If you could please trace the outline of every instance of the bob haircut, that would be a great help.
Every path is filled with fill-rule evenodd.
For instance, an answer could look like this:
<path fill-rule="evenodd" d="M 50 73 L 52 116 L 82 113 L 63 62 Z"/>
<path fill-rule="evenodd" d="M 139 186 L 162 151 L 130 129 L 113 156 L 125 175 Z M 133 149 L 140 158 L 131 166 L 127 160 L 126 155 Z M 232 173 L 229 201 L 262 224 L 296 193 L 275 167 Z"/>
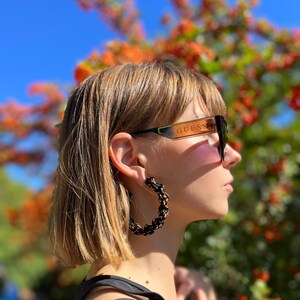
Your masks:
<path fill-rule="evenodd" d="M 117 180 L 116 171 L 109 158 L 109 144 L 112 137 L 119 132 L 125 132 L 129 133 L 149 128 L 173 123 L 181 116 L 191 102 L 199 100 L 206 109 L 209 115 L 224 114 L 226 110 L 225 105 L 217 89 L 211 81 L 202 75 L 195 72 L 168 62 L 153 62 L 149 63 L 119 65 L 105 69 L 92 75 L 75 88 L 69 99 L 62 124 L 58 146 L 59 154 L 59 163 L 49 222 L 49 235 L 55 253 L 61 261 L 67 265 L 71 266 L 97 262 L 102 266 L 108 264 L 119 266 L 122 261 L 134 258 L 134 254 L 128 240 L 128 235 L 130 215 L 130 207 L 125 185 Z"/>

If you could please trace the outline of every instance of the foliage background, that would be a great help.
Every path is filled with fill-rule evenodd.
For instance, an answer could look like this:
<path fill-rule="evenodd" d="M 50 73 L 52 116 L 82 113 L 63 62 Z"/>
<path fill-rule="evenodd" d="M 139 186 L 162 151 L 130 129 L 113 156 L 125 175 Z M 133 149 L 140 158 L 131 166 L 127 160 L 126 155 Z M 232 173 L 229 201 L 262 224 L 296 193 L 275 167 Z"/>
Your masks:
<path fill-rule="evenodd" d="M 220 299 L 300 299 L 300 232 L 299 209 L 300 121 L 298 117 L 300 108 L 300 32 L 296 30 L 285 30 L 276 28 L 264 20 L 256 20 L 251 13 L 252 6 L 257 5 L 256 1 L 239 1 L 230 5 L 226 0 L 204 0 L 191 3 L 186 0 L 171 0 L 176 12 L 162 16 L 165 35 L 153 40 L 145 39 L 142 23 L 133 1 L 99 0 L 78 0 L 78 4 L 85 10 L 96 10 L 109 25 L 118 32 L 119 38 L 108 42 L 103 50 L 90 53 L 74 70 L 74 77 L 77 83 L 95 71 L 119 63 L 169 59 L 205 74 L 215 82 L 226 100 L 229 109 L 228 122 L 231 127 L 230 143 L 243 154 L 243 161 L 235 170 L 235 193 L 230 200 L 231 208 L 229 215 L 223 220 L 196 223 L 191 225 L 185 236 L 185 240 L 178 258 L 178 263 L 202 270 L 214 281 Z M 0 165 L 18 164 L 31 172 L 41 174 L 47 184 L 37 192 L 30 191 L 9 181 L 3 171 L 1 175 L 1 234 L 0 261 L 6 263 L 9 274 L 20 286 L 29 287 L 38 294 L 51 299 L 71 299 L 74 286 L 84 277 L 85 267 L 75 270 L 63 269 L 51 255 L 45 232 L 45 227 L 55 173 L 56 155 L 55 142 L 59 131 L 54 125 L 61 120 L 66 98 L 72 88 L 44 82 L 32 84 L 29 89 L 31 95 L 42 96 L 43 101 L 34 105 L 26 105 L 13 101 L 0 105 Z"/>

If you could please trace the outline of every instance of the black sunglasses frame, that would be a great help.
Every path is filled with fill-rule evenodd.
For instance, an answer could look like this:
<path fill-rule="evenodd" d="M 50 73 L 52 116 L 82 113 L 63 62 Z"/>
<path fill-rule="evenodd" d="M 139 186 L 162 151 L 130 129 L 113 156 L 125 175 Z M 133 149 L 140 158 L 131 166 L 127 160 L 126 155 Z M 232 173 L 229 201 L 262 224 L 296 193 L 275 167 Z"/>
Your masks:
<path fill-rule="evenodd" d="M 219 138 L 219 142 L 218 149 L 221 159 L 223 162 L 225 159 L 225 151 L 226 145 L 228 141 L 227 132 L 228 134 L 227 124 L 224 117 L 220 115 L 216 115 L 218 116 L 215 116 L 216 125 Z"/>
<path fill-rule="evenodd" d="M 169 125 L 153 128 L 148 129 L 132 133 L 132 135 L 140 135 L 150 133 L 154 133 L 173 140 L 199 135 L 204 135 L 213 133 L 217 132 L 219 137 L 218 151 L 220 155 L 221 160 L 224 161 L 225 157 L 225 148 L 228 140 L 227 135 L 228 131 L 227 128 L 227 124 L 223 115 L 217 115 L 215 116 L 197 119 L 185 122 L 176 123 Z M 199 123 L 199 121 L 206 121 L 206 124 L 200 126 L 203 132 L 199 132 L 199 129 L 190 132 L 193 133 L 180 134 L 179 136 L 175 136 L 172 130 L 175 126 L 188 125 L 192 123 Z"/>

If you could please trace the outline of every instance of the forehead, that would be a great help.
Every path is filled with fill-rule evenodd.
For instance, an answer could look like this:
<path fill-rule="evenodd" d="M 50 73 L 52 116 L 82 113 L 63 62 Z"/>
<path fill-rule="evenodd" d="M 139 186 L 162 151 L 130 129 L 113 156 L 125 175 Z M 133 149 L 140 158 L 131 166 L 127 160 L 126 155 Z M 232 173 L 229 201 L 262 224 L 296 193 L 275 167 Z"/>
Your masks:
<path fill-rule="evenodd" d="M 205 117 L 210 116 L 208 110 L 205 105 L 202 99 L 200 98 L 201 99 L 196 99 L 189 104 L 183 114 L 178 118 L 176 122 L 182 122 Z"/>

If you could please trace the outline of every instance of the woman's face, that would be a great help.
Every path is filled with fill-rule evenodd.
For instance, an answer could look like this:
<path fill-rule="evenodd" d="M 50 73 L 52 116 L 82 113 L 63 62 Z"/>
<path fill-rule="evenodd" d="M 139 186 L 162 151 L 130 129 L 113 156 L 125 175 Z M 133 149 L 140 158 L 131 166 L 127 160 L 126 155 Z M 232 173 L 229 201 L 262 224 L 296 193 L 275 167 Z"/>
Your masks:
<path fill-rule="evenodd" d="M 226 215 L 228 208 L 228 204 L 227 200 L 233 189 L 230 184 L 233 180 L 231 173 L 231 168 L 241 160 L 241 155 L 228 145 L 225 148 L 226 152 L 225 159 L 222 163 L 218 150 L 219 137 L 217 133 L 196 136 L 176 140 L 172 140 L 163 137 L 159 138 L 159 142 L 154 152 L 150 147 L 146 150 L 148 159 L 146 170 L 147 176 L 151 176 L 155 177 L 157 181 L 165 185 L 165 190 L 170 196 L 170 217 L 172 216 L 178 220 L 178 217 L 183 218 L 188 223 L 196 220 L 213 219 L 220 218 Z M 198 100 L 191 104 L 180 118 L 175 122 L 183 122 L 199 118 L 206 117 L 200 105 Z"/>

